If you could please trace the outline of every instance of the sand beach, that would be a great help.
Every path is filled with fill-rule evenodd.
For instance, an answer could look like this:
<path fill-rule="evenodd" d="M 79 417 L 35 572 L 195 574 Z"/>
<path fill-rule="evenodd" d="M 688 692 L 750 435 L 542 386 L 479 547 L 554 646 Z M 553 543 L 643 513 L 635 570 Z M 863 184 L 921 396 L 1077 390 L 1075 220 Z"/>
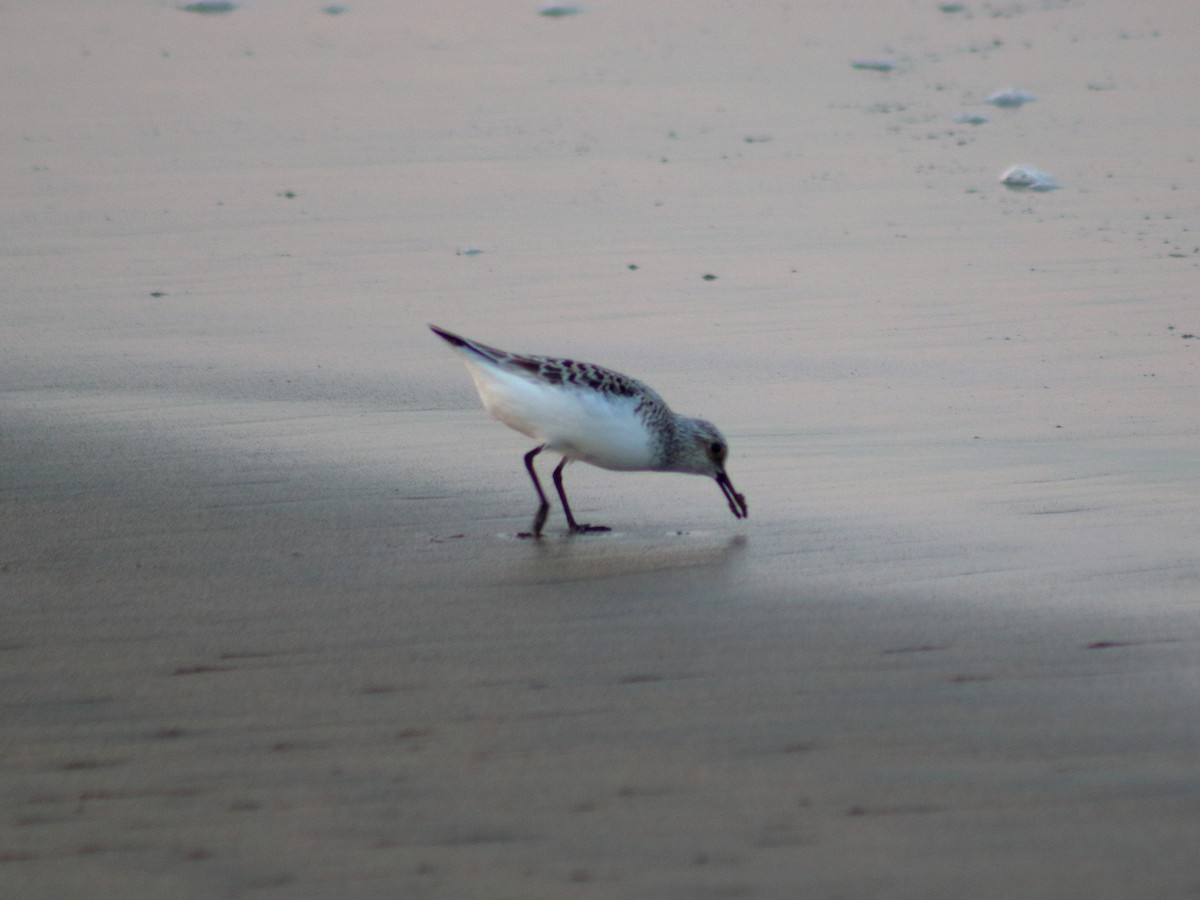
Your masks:
<path fill-rule="evenodd" d="M 0 2 L 0 305 L 0 894 L 25 898 L 923 898 L 1183 898 L 1200 896 L 1200 123 L 1194 4 L 1071 0 L 1024 2 L 588 2 L 546 16 L 536 3 L 253 0 L 219 13 L 159 1 Z M 729 471 L 751 514 L 737 522 L 711 480 L 571 466 L 567 476 L 577 513 L 614 531 L 568 538 L 555 508 L 542 541 L 518 540 L 536 505 L 521 459 L 529 442 L 485 416 L 464 367 L 426 327 L 429 322 L 506 349 L 591 360 L 646 380 L 680 411 L 714 420 L 731 442 Z M 1015 164 L 1052 174 L 1056 189 L 1008 188 L 999 176 Z M 986 100 L 1008 87 L 1037 98 L 1013 107 Z"/>

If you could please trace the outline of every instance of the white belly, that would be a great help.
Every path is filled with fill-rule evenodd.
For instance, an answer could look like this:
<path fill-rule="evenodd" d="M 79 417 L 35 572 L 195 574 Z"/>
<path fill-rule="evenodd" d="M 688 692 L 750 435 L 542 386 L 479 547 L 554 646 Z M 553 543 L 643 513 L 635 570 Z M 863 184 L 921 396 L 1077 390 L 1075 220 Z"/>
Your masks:
<path fill-rule="evenodd" d="M 654 468 L 655 454 L 650 435 L 642 421 L 633 411 L 638 398 L 609 395 L 585 388 L 548 385 L 499 368 L 467 363 L 484 406 L 494 418 L 568 458 L 615 470 L 641 470 Z"/>

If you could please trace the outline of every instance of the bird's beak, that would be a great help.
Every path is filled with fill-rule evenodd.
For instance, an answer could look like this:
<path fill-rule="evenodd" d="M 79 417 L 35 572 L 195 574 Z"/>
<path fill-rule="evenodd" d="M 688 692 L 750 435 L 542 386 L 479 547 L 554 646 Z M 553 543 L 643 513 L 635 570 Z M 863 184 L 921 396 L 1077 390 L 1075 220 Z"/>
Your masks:
<path fill-rule="evenodd" d="M 729 503 L 730 508 L 737 519 L 748 517 L 748 507 L 745 497 L 736 491 L 726 473 L 721 469 L 715 477 L 716 481 Z"/>

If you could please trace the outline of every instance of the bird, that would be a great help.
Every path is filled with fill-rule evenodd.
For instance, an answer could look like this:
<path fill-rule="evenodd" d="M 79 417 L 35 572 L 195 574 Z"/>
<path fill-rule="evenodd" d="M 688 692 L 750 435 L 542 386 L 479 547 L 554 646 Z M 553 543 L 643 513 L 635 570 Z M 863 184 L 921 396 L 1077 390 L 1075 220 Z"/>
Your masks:
<path fill-rule="evenodd" d="M 563 457 L 551 474 L 571 535 L 612 530 L 605 526 L 578 523 L 573 515 L 563 484 L 563 470 L 567 463 L 576 460 L 614 471 L 661 471 L 702 475 L 715 479 L 736 519 L 748 517 L 747 499 L 735 490 L 725 468 L 729 445 L 717 426 L 705 420 L 675 414 L 656 391 L 639 380 L 601 366 L 576 360 L 505 352 L 432 325 L 428 327 L 460 355 L 472 378 L 485 410 L 495 419 L 537 442 L 523 459 L 539 500 L 531 530 L 518 536 L 539 539 L 551 508 L 534 466 L 534 459 L 545 450 Z"/>

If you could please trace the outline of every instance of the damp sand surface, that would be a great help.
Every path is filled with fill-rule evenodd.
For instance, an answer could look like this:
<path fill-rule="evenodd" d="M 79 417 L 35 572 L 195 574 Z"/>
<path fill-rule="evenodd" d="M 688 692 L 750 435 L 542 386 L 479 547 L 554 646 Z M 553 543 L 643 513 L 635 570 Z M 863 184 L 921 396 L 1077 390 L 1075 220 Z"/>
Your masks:
<path fill-rule="evenodd" d="M 551 17 L 534 4 L 357 2 L 337 10 L 266 0 L 200 16 L 168 3 L 24 3 L 1 8 L 0 265 L 0 623 L 0 884 L 11 897 L 858 898 L 1188 898 L 1200 890 L 1194 838 L 1200 803 L 1200 553 L 1197 549 L 1200 224 L 1196 219 L 1195 16 L 1190 2 L 1131 11 L 1116 0 L 1015 5 L 855 4 L 588 3 Z M 570 467 L 566 480 L 579 518 L 614 531 L 568 539 L 555 509 L 541 543 L 516 539 L 534 513 L 522 437 L 485 418 L 463 367 L 425 328 L 431 322 L 503 348 L 596 361 L 648 381 L 680 411 L 713 419 L 731 440 L 730 474 L 752 513 L 739 523 L 709 480 Z M 998 177 L 1015 164 L 1054 173 L 1058 191 L 1010 190 Z M 1011 87 L 1038 98 L 1019 107 L 988 107 L 986 97 Z M 895 61 L 887 72 L 854 67 L 862 58 Z"/>

